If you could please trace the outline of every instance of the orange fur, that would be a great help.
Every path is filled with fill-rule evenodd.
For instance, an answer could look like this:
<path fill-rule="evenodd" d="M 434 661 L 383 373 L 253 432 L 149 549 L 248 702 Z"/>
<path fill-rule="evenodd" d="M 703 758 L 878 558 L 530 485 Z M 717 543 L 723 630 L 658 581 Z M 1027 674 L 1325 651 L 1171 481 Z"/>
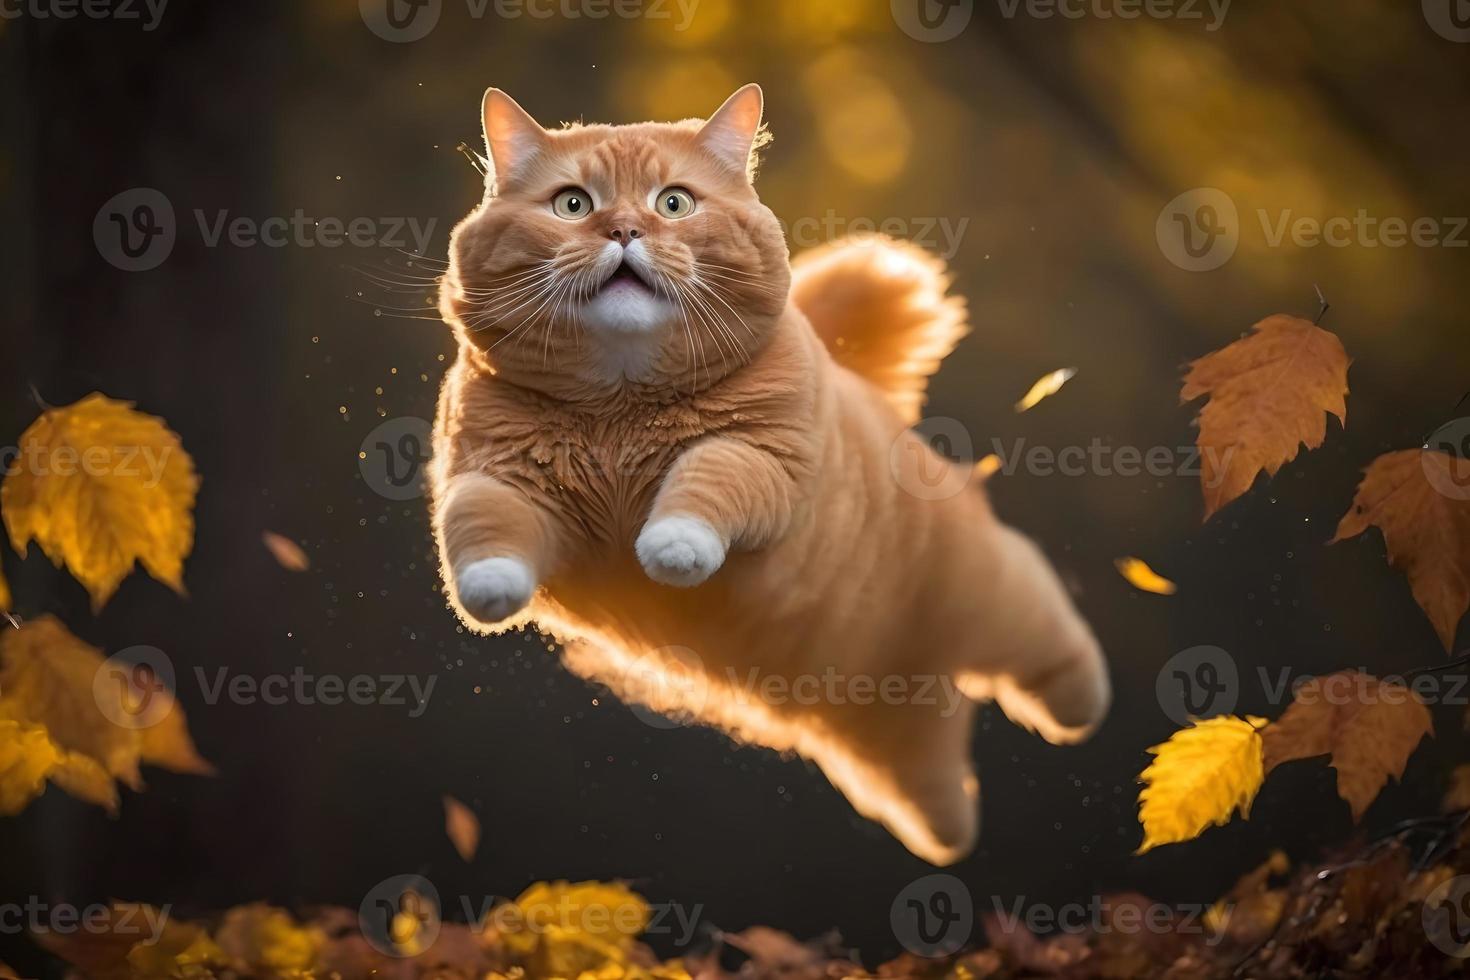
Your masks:
<path fill-rule="evenodd" d="M 1038 549 L 995 519 L 981 489 L 914 495 L 950 465 L 905 428 L 921 402 L 924 379 L 964 330 L 961 304 L 946 297 L 943 267 L 910 247 L 879 240 L 835 245 L 799 266 L 794 288 L 779 224 L 754 194 L 747 167 L 761 119 L 759 90 L 741 90 L 709 121 L 543 131 L 503 94 L 486 95 L 486 133 L 497 174 L 487 200 L 455 230 L 440 308 L 461 342 L 441 395 L 432 476 L 434 525 L 451 602 L 468 625 L 492 631 L 533 623 L 565 644 L 567 667 L 626 699 L 689 721 L 718 726 L 739 740 L 812 758 L 861 813 L 882 822 L 913 852 L 940 865 L 963 857 L 976 841 L 978 787 L 969 758 L 974 698 L 995 696 L 1010 716 L 1057 743 L 1084 737 L 1102 719 L 1110 695 L 1100 649 Z M 612 264 L 635 252 L 652 289 L 628 286 L 628 309 L 665 311 L 625 329 L 595 325 Z M 687 188 L 698 205 L 687 217 L 666 218 L 649 203 L 669 186 Z M 596 205 L 571 221 L 554 214 L 559 192 L 572 186 Z M 927 703 L 947 689 L 967 695 Z"/>

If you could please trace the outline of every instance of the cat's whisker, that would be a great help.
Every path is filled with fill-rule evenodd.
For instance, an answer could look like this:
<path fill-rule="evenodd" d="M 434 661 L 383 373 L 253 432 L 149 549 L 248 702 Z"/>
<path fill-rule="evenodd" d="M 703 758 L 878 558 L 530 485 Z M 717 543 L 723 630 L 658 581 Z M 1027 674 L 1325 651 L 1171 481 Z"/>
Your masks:
<path fill-rule="evenodd" d="M 687 296 L 703 326 L 715 342 L 721 357 L 722 373 L 728 371 L 728 363 L 724 344 L 721 339 L 722 334 L 729 340 L 730 334 L 713 310 L 702 298 L 687 288 L 681 281 L 678 285 L 681 291 Z"/>
<path fill-rule="evenodd" d="M 436 263 L 447 267 L 450 264 L 448 259 L 440 259 L 434 256 L 425 255 L 398 247 L 392 250 L 416 261 L 422 261 Z"/>
<path fill-rule="evenodd" d="M 536 285 L 534 293 L 517 307 L 517 311 L 525 306 L 535 302 L 542 297 L 548 295 L 555 286 L 553 279 Z M 511 337 L 519 335 L 523 336 L 533 322 L 532 317 L 527 316 L 522 322 L 503 337 L 497 340 L 486 349 L 488 351 Z M 497 315 L 495 322 L 507 318 L 511 313 L 502 313 Z M 476 329 L 483 329 L 491 324 L 486 324 Z M 518 347 L 520 341 L 516 341 Z"/>
<path fill-rule="evenodd" d="M 708 284 L 702 281 L 696 276 L 691 280 L 694 285 L 705 290 L 705 292 L 725 306 L 753 339 L 756 335 L 737 310 L 722 296 Z"/>
<path fill-rule="evenodd" d="M 696 300 L 709 313 L 710 317 L 734 348 L 739 351 L 742 363 L 748 363 L 749 359 L 748 353 L 743 344 L 719 313 L 709 302 L 697 293 L 691 292 L 691 298 Z M 687 282 L 694 287 L 703 285 L 696 279 L 692 279 Z"/>
<path fill-rule="evenodd" d="M 509 295 L 480 309 L 468 319 L 472 320 L 486 318 L 494 320 L 504 319 L 520 309 L 537 301 L 541 293 L 555 282 L 555 276 L 551 273 L 542 278 L 510 291 Z"/>

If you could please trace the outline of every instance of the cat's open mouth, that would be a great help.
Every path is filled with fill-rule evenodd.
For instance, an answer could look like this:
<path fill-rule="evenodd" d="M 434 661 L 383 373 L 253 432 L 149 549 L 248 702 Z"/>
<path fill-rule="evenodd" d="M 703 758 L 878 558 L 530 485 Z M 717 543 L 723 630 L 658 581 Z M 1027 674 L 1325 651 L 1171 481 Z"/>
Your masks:
<path fill-rule="evenodd" d="M 603 283 L 598 292 L 603 292 L 615 289 L 631 289 L 644 291 L 651 294 L 653 291 L 652 287 L 638 271 L 625 259 Z"/>

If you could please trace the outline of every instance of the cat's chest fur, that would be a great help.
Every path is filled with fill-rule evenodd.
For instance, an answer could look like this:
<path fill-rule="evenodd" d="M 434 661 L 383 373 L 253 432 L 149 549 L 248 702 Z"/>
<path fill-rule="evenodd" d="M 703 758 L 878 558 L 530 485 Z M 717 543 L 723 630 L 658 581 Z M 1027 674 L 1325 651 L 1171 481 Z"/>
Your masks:
<path fill-rule="evenodd" d="M 705 435 L 738 433 L 752 422 L 746 414 L 712 400 L 695 398 L 660 404 L 622 404 L 603 406 L 593 412 L 580 407 L 542 405 L 524 415 L 510 443 L 521 478 L 532 483 L 561 519 L 576 530 L 574 538 L 591 559 L 626 555 L 643 523 L 668 472 L 683 452 Z"/>

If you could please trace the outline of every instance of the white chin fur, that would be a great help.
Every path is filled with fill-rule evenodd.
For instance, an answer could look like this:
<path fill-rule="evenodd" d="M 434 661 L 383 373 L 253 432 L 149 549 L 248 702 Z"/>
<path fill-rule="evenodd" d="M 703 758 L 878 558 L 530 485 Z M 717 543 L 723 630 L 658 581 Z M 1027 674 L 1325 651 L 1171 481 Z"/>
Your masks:
<path fill-rule="evenodd" d="M 667 325 L 675 314 L 673 306 L 664 299 L 636 286 L 616 286 L 602 291 L 586 303 L 582 311 L 582 321 L 589 329 L 631 334 L 649 333 Z"/>

